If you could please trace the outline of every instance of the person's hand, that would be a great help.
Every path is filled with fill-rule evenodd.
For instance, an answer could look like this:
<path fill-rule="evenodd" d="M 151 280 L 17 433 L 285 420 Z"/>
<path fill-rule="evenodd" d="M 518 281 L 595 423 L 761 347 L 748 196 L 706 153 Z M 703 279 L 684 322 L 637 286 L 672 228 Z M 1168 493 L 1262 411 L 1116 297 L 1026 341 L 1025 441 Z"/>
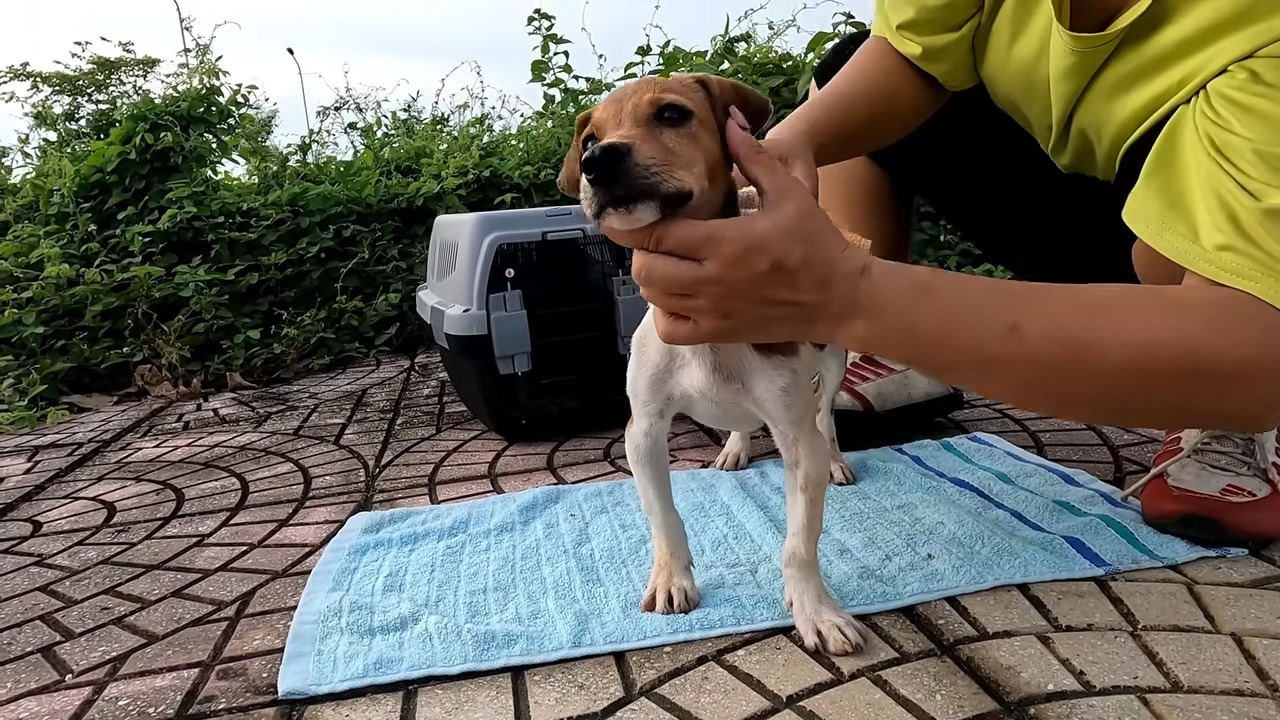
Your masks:
<path fill-rule="evenodd" d="M 860 287 L 874 261 L 862 250 L 850 246 L 799 179 L 731 119 L 726 132 L 729 151 L 741 171 L 760 193 L 761 210 L 743 217 L 706 221 L 666 219 L 632 231 L 603 228 L 610 240 L 634 249 L 632 274 L 644 297 L 655 309 L 658 336 L 666 343 L 682 345 L 708 343 L 836 342 L 857 313 Z"/>
<path fill-rule="evenodd" d="M 799 180 L 815 199 L 818 195 L 818 171 L 813 151 L 809 146 L 794 138 L 783 135 L 771 135 L 758 142 L 766 151 L 785 167 L 788 173 Z M 740 188 L 751 184 L 735 164 L 733 175 L 736 184 Z"/>

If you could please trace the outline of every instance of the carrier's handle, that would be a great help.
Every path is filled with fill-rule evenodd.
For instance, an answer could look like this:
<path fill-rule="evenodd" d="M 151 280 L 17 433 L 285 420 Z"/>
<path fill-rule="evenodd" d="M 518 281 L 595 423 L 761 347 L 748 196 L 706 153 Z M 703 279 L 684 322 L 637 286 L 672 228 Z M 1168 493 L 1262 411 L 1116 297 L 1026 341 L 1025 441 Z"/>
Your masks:
<path fill-rule="evenodd" d="M 494 354 L 499 374 L 505 375 L 529 372 L 531 368 L 531 343 L 526 311 L 523 306 L 522 292 L 519 290 L 491 294 L 488 299 L 489 325 Z"/>
<path fill-rule="evenodd" d="M 642 319 L 647 308 L 647 304 L 641 296 L 638 287 L 629 274 L 611 279 L 613 287 L 613 294 L 615 305 L 615 316 L 617 331 L 617 344 L 619 352 L 625 355 L 629 354 L 632 337 Z"/>

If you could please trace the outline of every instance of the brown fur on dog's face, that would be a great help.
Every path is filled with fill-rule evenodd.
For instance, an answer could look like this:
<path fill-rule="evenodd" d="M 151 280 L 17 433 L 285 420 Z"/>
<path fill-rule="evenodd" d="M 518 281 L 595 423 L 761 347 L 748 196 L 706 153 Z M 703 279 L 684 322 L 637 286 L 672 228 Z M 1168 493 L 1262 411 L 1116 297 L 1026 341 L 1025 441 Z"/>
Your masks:
<path fill-rule="evenodd" d="M 643 226 L 663 216 L 677 215 L 702 219 L 716 218 L 736 195 L 723 135 L 731 105 L 744 114 L 754 134 L 764 127 L 773 113 L 769 99 L 746 84 L 709 74 L 678 74 L 668 78 L 644 77 L 615 90 L 598 105 L 577 117 L 574 139 L 557 182 L 562 192 L 580 199 L 584 209 L 595 222 L 625 229 Z"/>

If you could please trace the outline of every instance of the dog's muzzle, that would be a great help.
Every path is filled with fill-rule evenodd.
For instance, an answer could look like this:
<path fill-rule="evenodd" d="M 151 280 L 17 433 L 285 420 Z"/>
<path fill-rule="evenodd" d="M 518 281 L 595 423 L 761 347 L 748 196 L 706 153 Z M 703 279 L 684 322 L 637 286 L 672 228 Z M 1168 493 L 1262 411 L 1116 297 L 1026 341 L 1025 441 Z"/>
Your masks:
<path fill-rule="evenodd" d="M 629 210 L 646 203 L 654 203 L 664 215 L 674 214 L 693 200 L 693 194 L 686 190 L 677 189 L 646 172 L 644 167 L 636 162 L 631 144 L 624 142 L 606 142 L 592 147 L 582 156 L 580 164 L 582 176 L 592 191 L 595 211 L 597 215 L 609 210 Z"/>

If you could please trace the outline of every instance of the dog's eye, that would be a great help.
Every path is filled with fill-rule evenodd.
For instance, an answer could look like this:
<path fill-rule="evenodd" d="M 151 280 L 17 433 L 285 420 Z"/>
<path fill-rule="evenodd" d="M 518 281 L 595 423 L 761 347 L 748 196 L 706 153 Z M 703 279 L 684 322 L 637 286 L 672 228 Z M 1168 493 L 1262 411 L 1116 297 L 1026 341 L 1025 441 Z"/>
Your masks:
<path fill-rule="evenodd" d="M 584 136 L 581 142 L 581 148 L 584 153 L 594 147 L 598 142 L 597 138 L 593 133 L 588 135 Z"/>
<path fill-rule="evenodd" d="M 689 108 L 676 104 L 670 103 L 660 106 L 654 116 L 655 121 L 661 125 L 669 127 L 678 127 L 687 123 L 692 118 L 692 112 Z"/>

